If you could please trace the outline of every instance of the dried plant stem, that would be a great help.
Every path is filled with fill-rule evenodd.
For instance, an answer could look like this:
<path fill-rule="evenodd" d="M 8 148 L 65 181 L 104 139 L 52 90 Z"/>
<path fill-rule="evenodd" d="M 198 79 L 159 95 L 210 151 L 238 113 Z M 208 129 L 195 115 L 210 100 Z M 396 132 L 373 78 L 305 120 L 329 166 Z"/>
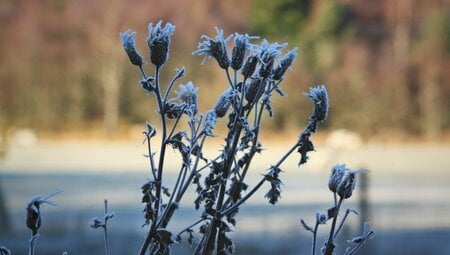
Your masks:
<path fill-rule="evenodd" d="M 106 255 L 109 255 L 108 235 L 107 230 L 107 225 L 108 217 L 105 217 L 104 228 L 103 226 L 104 234 L 105 252 Z M 105 198 L 104 203 L 104 207 L 105 215 L 109 214 L 108 213 L 108 202 Z"/>
<path fill-rule="evenodd" d="M 340 232 L 343 227 L 344 224 L 347 218 L 351 211 L 348 209 L 347 209 L 345 214 L 340 223 L 338 228 L 335 233 L 333 238 L 336 238 L 337 236 Z"/>
<path fill-rule="evenodd" d="M 228 145 L 224 150 L 226 153 L 223 172 L 223 179 L 220 187 L 218 200 L 215 209 L 217 213 L 214 217 L 203 247 L 202 252 L 203 255 L 212 254 L 213 241 L 215 240 L 217 231 L 218 224 L 220 223 L 221 217 L 220 212 L 221 212 L 225 196 L 226 187 L 229 173 L 232 163 L 238 142 L 241 131 L 241 126 L 238 124 L 234 126 L 234 134 L 232 143 L 230 148 Z"/>
<path fill-rule="evenodd" d="M 187 180 L 182 189 L 181 188 L 179 193 L 178 193 L 176 201 L 179 202 L 189 187 L 195 175 L 198 171 L 197 169 L 200 158 L 201 149 L 199 149 L 198 155 L 196 155 L 196 159 L 194 165 L 191 170 L 191 172 Z M 200 148 L 202 148 L 203 148 L 204 144 L 205 141 L 207 137 L 205 136 L 204 135 L 200 144 Z M 210 164 L 212 163 L 208 163 L 208 165 Z"/>
<path fill-rule="evenodd" d="M 35 250 L 36 240 L 38 238 L 39 234 L 34 234 L 36 235 L 32 235 L 30 240 L 29 243 L 29 255 L 33 255 L 35 254 Z"/>
<path fill-rule="evenodd" d="M 147 136 L 146 141 L 147 143 L 148 155 L 151 171 L 154 179 L 156 179 L 155 165 L 154 160 L 152 154 L 151 144 L 150 140 L 150 136 Z"/>
<path fill-rule="evenodd" d="M 235 210 L 239 208 L 239 206 L 246 202 L 262 185 L 267 180 L 264 176 L 255 186 L 252 190 L 248 192 L 245 196 L 221 213 L 222 216 L 227 215 L 234 212 Z M 285 155 L 272 167 L 277 168 L 296 150 L 298 146 L 296 143 L 295 145 L 291 147 Z"/>
<path fill-rule="evenodd" d="M 149 232 L 142 246 L 140 251 L 140 255 L 145 255 L 147 249 L 150 244 L 152 239 L 157 231 L 157 225 L 159 212 L 161 208 L 160 205 L 161 205 L 162 175 L 164 164 L 166 145 L 167 145 L 166 140 L 167 131 L 164 107 L 164 102 L 162 101 L 159 82 L 160 68 L 159 66 L 156 66 L 155 75 L 155 84 L 156 88 L 155 93 L 158 104 L 159 109 L 159 113 L 161 117 L 162 129 L 162 139 L 157 172 L 156 180 L 156 200 L 154 221 L 153 221 Z M 147 78 L 141 67 L 141 71 L 145 79 Z"/>
<path fill-rule="evenodd" d="M 315 255 L 316 253 L 316 248 L 317 238 L 317 234 L 319 223 L 317 220 L 314 228 L 313 235 L 312 251 L 312 255 Z"/>
<path fill-rule="evenodd" d="M 192 224 L 180 231 L 177 235 L 178 236 L 182 234 L 188 230 L 194 227 L 204 221 L 206 220 L 203 218 L 201 218 L 201 219 Z"/>
<path fill-rule="evenodd" d="M 334 215 L 331 227 L 328 240 L 326 246 L 325 250 L 324 255 L 331 255 L 333 254 L 334 246 L 333 242 L 334 238 L 335 229 L 338 215 L 340 207 L 342 204 L 344 200 L 344 199 L 342 196 L 339 200 L 335 209 Z"/>

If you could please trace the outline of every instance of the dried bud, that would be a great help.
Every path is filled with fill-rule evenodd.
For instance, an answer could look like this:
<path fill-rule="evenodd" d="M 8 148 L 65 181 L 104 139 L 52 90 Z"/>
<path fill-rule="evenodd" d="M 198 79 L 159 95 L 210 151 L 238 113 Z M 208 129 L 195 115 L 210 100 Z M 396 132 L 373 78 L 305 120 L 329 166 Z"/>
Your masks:
<path fill-rule="evenodd" d="M 340 197 L 343 198 L 347 199 L 347 198 L 351 197 L 351 196 L 356 184 L 356 173 L 354 172 L 348 171 L 347 170 L 342 178 L 342 180 L 340 183 L 337 188 L 337 192 Z"/>
<path fill-rule="evenodd" d="M 91 219 L 90 223 L 90 227 L 94 229 L 96 229 L 100 227 L 104 227 L 105 226 L 103 222 L 101 221 L 96 217 L 95 217 Z"/>
<path fill-rule="evenodd" d="M 213 130 L 217 121 L 217 116 L 215 110 L 211 110 L 206 113 L 205 120 L 203 126 L 203 132 L 208 135 L 211 136 L 213 136 L 212 130 Z"/>
<path fill-rule="evenodd" d="M 248 78 L 252 76 L 255 71 L 256 67 L 258 63 L 258 59 L 257 55 L 253 55 L 255 54 L 248 56 L 241 70 L 241 74 L 246 78 Z"/>
<path fill-rule="evenodd" d="M 40 196 L 32 198 L 30 202 L 28 204 L 26 209 L 27 211 L 27 217 L 26 224 L 28 228 L 32 231 L 32 235 L 35 236 L 38 232 L 38 231 L 42 224 L 41 206 L 45 203 L 51 205 L 56 206 L 56 204 L 48 199 L 55 195 L 60 193 L 61 191 L 54 193 L 46 197 L 45 197 Z"/>
<path fill-rule="evenodd" d="M 233 90 L 230 88 L 223 92 L 219 98 L 214 109 L 217 116 L 218 117 L 220 118 L 224 116 L 228 110 L 231 104 L 231 100 L 233 96 Z"/>
<path fill-rule="evenodd" d="M 156 134 L 156 128 L 155 128 L 148 122 L 146 122 L 146 128 L 147 128 L 143 133 L 146 137 L 150 139 L 151 138 L 155 136 Z"/>
<path fill-rule="evenodd" d="M 249 40 L 257 37 L 251 37 L 247 35 L 243 35 L 236 33 L 235 36 L 234 45 L 232 51 L 231 66 L 234 70 L 238 70 L 242 67 L 244 59 L 246 52 L 249 48 Z"/>
<path fill-rule="evenodd" d="M 147 78 L 140 81 L 141 87 L 147 91 L 147 93 L 149 93 L 155 90 L 155 86 L 151 83 L 154 81 L 154 77 L 150 76 L 147 77 Z"/>
<path fill-rule="evenodd" d="M 122 41 L 122 45 L 126 52 L 130 60 L 133 65 L 142 66 L 143 64 L 143 59 L 141 55 L 139 53 L 136 48 L 134 37 L 135 37 L 137 33 L 130 30 L 127 30 L 129 31 L 119 33 L 120 36 Z"/>
<path fill-rule="evenodd" d="M 279 61 L 279 65 L 278 65 L 273 72 L 273 78 L 274 80 L 278 80 L 282 79 L 284 75 L 287 70 L 293 63 L 297 55 L 297 48 L 295 48 L 290 51 Z"/>
<path fill-rule="evenodd" d="M 337 189 L 345 173 L 348 169 L 346 168 L 345 164 L 338 164 L 334 166 L 333 166 L 331 170 L 331 174 L 329 180 L 328 186 L 330 190 L 331 191 L 335 193 L 337 192 Z"/>
<path fill-rule="evenodd" d="M 260 88 L 262 81 L 261 79 L 252 79 L 246 84 L 245 89 L 245 99 L 250 103 L 254 102 L 260 95 L 258 95 L 262 93 L 258 93 L 259 91 L 264 92 Z"/>
<path fill-rule="evenodd" d="M 184 66 L 181 68 L 176 68 L 176 74 L 174 78 L 175 79 L 177 79 L 185 76 L 185 68 Z"/>
<path fill-rule="evenodd" d="M 7 248 L 2 246 L 1 248 L 0 246 L 0 255 L 11 255 L 11 253 Z"/>
<path fill-rule="evenodd" d="M 232 35 L 224 39 L 223 34 L 223 30 L 216 27 L 217 36 L 213 39 L 205 35 L 201 37 L 205 41 L 198 43 L 198 49 L 191 54 L 196 55 L 206 55 L 202 62 L 202 65 L 207 58 L 211 58 L 211 57 L 215 58 L 221 68 L 226 69 L 229 67 L 230 63 L 226 46 L 230 39 L 231 39 Z"/>
<path fill-rule="evenodd" d="M 190 80 L 186 85 L 180 85 L 179 88 L 180 88 L 179 92 L 177 92 L 178 96 L 177 99 L 179 99 L 187 105 L 187 110 L 189 114 L 187 115 L 194 115 L 196 114 L 198 110 L 197 95 L 197 89 Z"/>
<path fill-rule="evenodd" d="M 274 43 L 270 44 L 267 40 L 263 40 L 263 41 L 260 46 L 260 61 L 261 65 L 260 66 L 259 73 L 260 77 L 264 78 L 268 78 L 271 75 L 274 62 L 275 62 L 276 58 L 278 58 L 281 53 L 281 50 L 285 48 L 288 44 L 282 44 Z"/>
<path fill-rule="evenodd" d="M 326 224 L 326 223 L 328 220 L 329 219 L 327 214 L 323 213 L 321 213 L 317 212 L 316 215 L 316 222 L 319 224 Z"/>
<path fill-rule="evenodd" d="M 151 62 L 155 65 L 160 67 L 166 63 L 169 55 L 170 38 L 175 30 L 175 26 L 168 22 L 163 29 L 162 26 L 162 21 L 160 21 L 153 27 L 152 23 L 149 24 L 148 29 L 149 34 L 146 41 L 148 46 L 150 50 L 150 54 Z"/>
<path fill-rule="evenodd" d="M 344 164 L 337 164 L 331 168 L 331 173 L 328 186 L 331 191 L 338 194 L 341 198 L 346 199 L 351 196 L 356 184 L 356 174 L 361 173 L 366 173 L 368 170 L 351 170 L 347 168 Z"/>

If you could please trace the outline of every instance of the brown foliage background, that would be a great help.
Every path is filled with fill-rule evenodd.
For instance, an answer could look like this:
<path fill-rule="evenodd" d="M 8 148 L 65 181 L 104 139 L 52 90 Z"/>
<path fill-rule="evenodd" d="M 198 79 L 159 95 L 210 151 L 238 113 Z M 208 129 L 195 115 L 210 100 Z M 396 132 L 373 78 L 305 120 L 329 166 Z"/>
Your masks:
<path fill-rule="evenodd" d="M 215 26 L 223 28 L 227 34 L 234 32 L 257 34 L 270 40 L 285 40 L 290 42 L 290 47 L 300 47 L 299 57 L 285 84 L 288 97 L 275 99 L 276 107 L 274 129 L 300 128 L 309 112 L 308 101 L 300 94 L 310 86 L 326 83 L 329 90 L 331 102 L 330 119 L 326 125 L 336 128 L 346 128 L 366 134 L 376 134 L 392 130 L 435 137 L 450 130 L 450 2 L 443 0 L 354 1 L 350 0 L 293 1 L 289 0 L 273 1 L 261 0 L 243 1 L 233 0 L 223 1 L 215 0 L 181 1 L 133 0 L 129 1 L 105 0 L 5 0 L 0 2 L 0 127 L 3 133 L 12 128 L 30 127 L 38 130 L 55 131 L 80 130 L 92 127 L 101 127 L 112 134 L 120 126 L 151 120 L 151 101 L 138 86 L 138 72 L 128 62 L 122 50 L 118 33 L 129 28 L 138 32 L 137 43 L 142 54 L 148 55 L 145 43 L 147 24 L 161 19 L 177 26 L 172 42 L 171 58 L 164 71 L 169 77 L 175 67 L 186 66 L 187 76 L 182 82 L 192 80 L 199 88 L 200 110 L 205 111 L 216 103 L 211 95 L 224 89 L 224 76 L 212 60 L 200 67 L 201 58 L 190 55 L 203 34 L 213 35 Z"/>

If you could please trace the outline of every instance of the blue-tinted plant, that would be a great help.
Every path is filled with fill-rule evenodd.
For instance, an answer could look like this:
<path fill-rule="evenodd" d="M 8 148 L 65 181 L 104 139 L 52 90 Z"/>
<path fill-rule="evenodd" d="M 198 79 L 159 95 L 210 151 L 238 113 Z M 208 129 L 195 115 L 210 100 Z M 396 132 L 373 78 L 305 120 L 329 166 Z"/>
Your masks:
<path fill-rule="evenodd" d="M 198 227 L 200 237 L 193 254 L 235 254 L 235 245 L 228 235 L 236 224 L 236 217 L 240 207 L 262 187 L 264 183 L 269 183 L 269 189 L 265 196 L 271 204 L 276 204 L 280 198 L 282 165 L 291 154 L 297 151 L 300 155 L 299 165 L 307 162 L 309 152 L 315 150 L 310 136 L 317 131 L 318 124 L 326 119 L 328 112 L 328 96 L 325 86 L 313 87 L 305 95 L 314 103 L 314 109 L 304 130 L 283 157 L 270 166 L 259 182 L 251 187 L 245 179 L 256 154 L 261 153 L 263 148 L 260 137 L 260 133 L 264 114 L 273 115 L 271 99 L 274 94 L 284 95 L 281 86 L 285 73 L 292 65 L 297 55 L 297 47 L 282 55 L 287 44 L 271 43 L 264 39 L 260 44 L 252 43 L 257 37 L 238 34 L 224 36 L 223 30 L 216 28 L 216 37 L 202 36 L 203 40 L 192 54 L 204 56 L 203 62 L 207 59 L 213 58 L 224 72 L 229 84 L 219 96 L 215 106 L 205 113 L 198 113 L 197 89 L 192 81 L 179 86 L 179 90 L 173 93 L 174 84 L 186 74 L 184 68 L 178 69 L 167 86 L 162 86 L 160 79 L 161 71 L 168 58 L 170 47 L 170 38 L 176 28 L 168 22 L 163 28 L 161 20 L 156 26 L 150 24 L 147 42 L 150 52 L 150 61 L 155 67 L 149 76 L 143 68 L 144 62 L 137 50 L 134 41 L 135 32 L 129 31 L 121 34 L 124 48 L 130 59 L 131 63 L 138 66 L 142 77 L 140 84 L 146 93 L 155 97 L 161 124 L 161 141 L 156 154 L 151 139 L 157 135 L 156 127 L 147 122 L 144 134 L 147 145 L 150 170 L 149 179 L 142 187 L 145 221 L 144 225 L 149 227 L 148 233 L 139 254 L 170 254 L 170 246 L 187 234 L 189 244 L 194 244 L 194 229 Z M 203 210 L 200 219 L 175 234 L 166 229 L 187 190 L 191 185 L 195 187 L 197 197 L 194 202 L 196 210 Z M 217 123 L 222 121 L 226 122 L 227 130 L 222 150 L 213 158 L 205 158 L 203 152 L 205 141 L 216 136 L 213 131 Z M 168 183 L 164 179 L 166 152 L 168 145 L 180 153 L 180 167 L 177 178 L 171 189 L 167 188 Z M 187 123 L 187 130 L 180 130 L 178 125 L 184 119 Z M 227 47 L 234 35 L 234 44 L 230 54 Z"/>
<path fill-rule="evenodd" d="M 39 236 L 38 232 L 42 224 L 42 208 L 43 204 L 48 204 L 56 207 L 56 204 L 48 199 L 62 192 L 59 191 L 45 197 L 41 196 L 37 196 L 31 199 L 26 208 L 27 214 L 26 225 L 31 231 L 31 238 L 29 242 L 29 255 L 34 255 L 35 251 L 36 241 Z"/>
<path fill-rule="evenodd" d="M 107 255 L 109 254 L 108 235 L 107 226 L 108 220 L 112 219 L 114 215 L 114 212 L 108 212 L 108 202 L 105 198 L 104 203 L 104 213 L 103 220 L 101 220 L 96 217 L 92 218 L 90 223 L 90 227 L 94 229 L 101 228 L 103 229 L 104 234 L 105 254 Z"/>
<path fill-rule="evenodd" d="M 359 173 L 363 173 L 368 172 L 363 170 L 350 170 L 343 164 L 339 164 L 332 167 L 328 185 L 329 190 L 333 193 L 333 199 L 334 203 L 333 206 L 324 213 L 316 212 L 316 220 L 314 228 L 310 227 L 302 218 L 301 222 L 302 226 L 313 235 L 312 250 L 312 255 L 316 254 L 317 235 L 318 227 L 325 224 L 330 220 L 332 221 L 328 237 L 321 250 L 321 254 L 326 255 L 336 254 L 334 252 L 336 245 L 335 240 L 339 234 L 346 220 L 350 213 L 358 214 L 357 211 L 350 209 L 346 209 L 344 216 L 341 219 L 339 225 L 337 225 L 340 210 L 341 210 L 343 202 L 351 197 L 356 185 L 356 175 Z M 345 252 L 345 255 L 354 255 L 362 245 L 368 240 L 374 236 L 374 231 L 370 228 L 368 223 L 365 223 L 362 235 L 349 240 L 349 244 L 353 244 L 353 247 L 348 247 Z"/>

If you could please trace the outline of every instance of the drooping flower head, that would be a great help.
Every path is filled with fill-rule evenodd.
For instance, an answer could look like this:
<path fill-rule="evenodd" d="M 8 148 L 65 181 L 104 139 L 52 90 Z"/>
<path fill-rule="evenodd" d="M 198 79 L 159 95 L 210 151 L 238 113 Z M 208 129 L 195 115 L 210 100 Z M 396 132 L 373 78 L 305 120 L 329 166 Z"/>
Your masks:
<path fill-rule="evenodd" d="M 207 58 L 215 58 L 221 68 L 226 69 L 230 66 L 230 61 L 228 55 L 227 48 L 226 46 L 232 37 L 232 34 L 225 39 L 223 36 L 223 30 L 216 27 L 216 32 L 217 34 L 214 40 L 208 36 L 202 34 L 201 38 L 205 40 L 198 44 L 197 50 L 192 53 L 194 55 L 206 55 L 202 62 L 203 65 Z"/>
<path fill-rule="evenodd" d="M 175 26 L 168 22 L 163 29 L 162 25 L 162 21 L 159 21 L 154 27 L 151 22 L 148 26 L 148 37 L 146 41 L 150 51 L 150 56 L 151 62 L 155 65 L 159 67 L 166 63 L 169 55 L 170 40 L 172 35 L 175 30 Z"/>
<path fill-rule="evenodd" d="M 313 88 L 310 88 L 310 92 L 304 93 L 314 104 L 314 108 L 313 113 L 310 117 L 311 131 L 316 133 L 317 123 L 322 121 L 326 119 L 328 114 L 329 104 L 328 94 L 325 85 L 321 85 Z"/>
<path fill-rule="evenodd" d="M 297 48 L 294 48 L 281 58 L 277 67 L 274 69 L 273 74 L 273 78 L 274 80 L 278 80 L 282 79 L 284 75 L 287 70 L 293 63 L 297 55 Z"/>
<path fill-rule="evenodd" d="M 144 62 L 142 57 L 138 51 L 137 51 L 135 43 L 135 39 L 134 39 L 137 33 L 130 30 L 125 31 L 127 32 L 120 32 L 119 34 L 121 38 L 122 44 L 122 45 L 130 60 L 130 61 L 133 65 L 142 66 Z"/>
<path fill-rule="evenodd" d="M 32 198 L 30 202 L 28 204 L 26 209 L 27 213 L 27 217 L 26 224 L 29 229 L 32 230 L 32 235 L 35 236 L 38 232 L 38 231 L 42 224 L 41 205 L 43 204 L 47 204 L 55 206 L 57 205 L 53 202 L 49 200 L 52 196 L 53 196 L 60 193 L 61 191 L 54 193 L 46 197 L 39 196 Z"/>

